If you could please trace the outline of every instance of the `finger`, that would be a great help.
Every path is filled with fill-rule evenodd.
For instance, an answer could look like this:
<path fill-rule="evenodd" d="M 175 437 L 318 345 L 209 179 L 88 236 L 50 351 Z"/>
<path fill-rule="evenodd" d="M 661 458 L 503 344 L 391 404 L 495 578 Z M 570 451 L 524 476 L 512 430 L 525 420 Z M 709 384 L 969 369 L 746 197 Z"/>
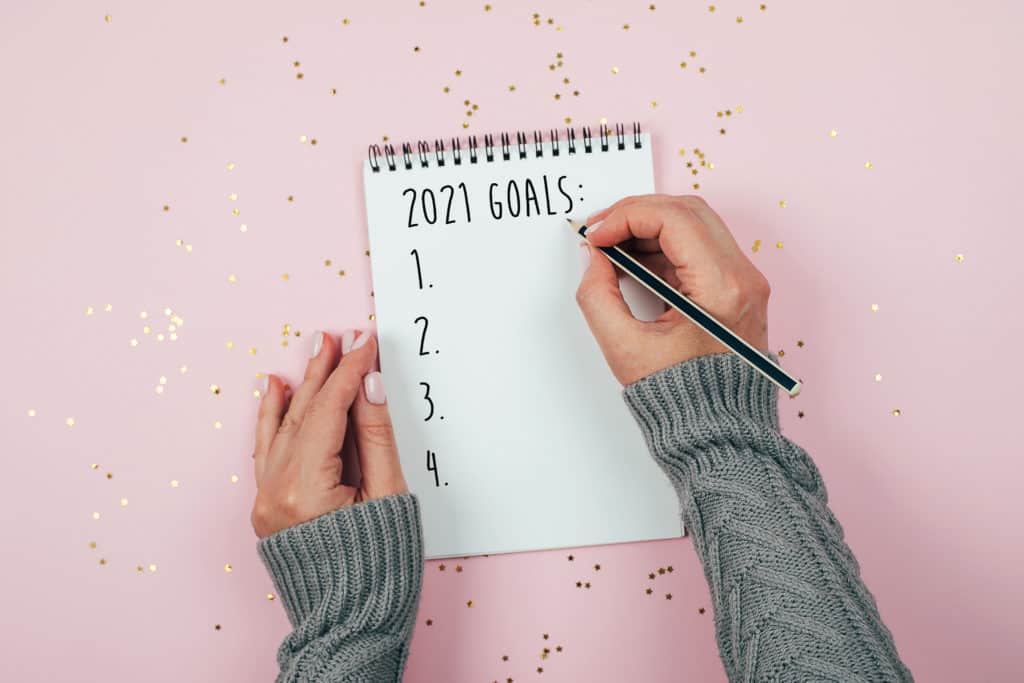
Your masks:
<path fill-rule="evenodd" d="M 611 205 L 589 216 L 586 221 L 587 225 L 603 220 L 608 214 L 615 210 L 624 206 L 645 201 L 671 199 L 672 195 L 660 194 L 649 194 L 647 195 L 632 195 L 619 200 Z"/>
<path fill-rule="evenodd" d="M 606 358 L 617 358 L 628 343 L 635 326 L 641 324 L 632 314 L 623 298 L 614 266 L 603 253 L 586 243 L 582 243 L 580 248 L 589 252 L 590 261 L 585 270 L 576 294 L 576 300 L 594 336 Z"/>
<path fill-rule="evenodd" d="M 586 236 L 590 243 L 600 246 L 611 246 L 633 237 L 643 240 L 657 239 L 661 250 L 676 267 L 684 269 L 689 265 L 720 252 L 721 248 L 699 217 L 679 197 L 668 200 L 653 199 L 626 205 L 610 213 L 604 220 L 592 227 Z"/>
<path fill-rule="evenodd" d="M 254 454 L 254 471 L 257 489 L 260 485 L 274 438 L 278 431 L 282 418 L 287 407 L 286 393 L 282 381 L 276 376 L 268 374 L 265 378 L 265 386 L 258 411 L 256 427 L 256 434 Z"/>
<path fill-rule="evenodd" d="M 295 432 L 303 422 L 305 414 L 312 399 L 320 390 L 336 366 L 338 345 L 333 336 L 328 333 L 317 331 L 314 336 L 311 353 L 302 382 L 295 391 L 287 411 L 281 423 L 280 432 L 287 437 Z"/>
<path fill-rule="evenodd" d="M 342 450 L 347 424 L 348 413 L 360 389 L 363 378 L 374 363 L 375 347 L 366 344 L 370 336 L 363 332 L 354 342 L 348 352 L 343 353 L 340 361 L 323 384 L 322 388 L 310 401 L 297 437 L 301 446 L 300 451 L 306 458 L 335 457 Z"/>
<path fill-rule="evenodd" d="M 402 471 L 388 407 L 386 401 L 386 394 L 381 372 L 372 370 L 364 376 L 361 388 L 354 402 L 352 410 L 352 421 L 362 475 L 361 487 L 369 500 L 408 491 Z M 376 340 L 371 340 L 366 344 L 376 350 Z"/>

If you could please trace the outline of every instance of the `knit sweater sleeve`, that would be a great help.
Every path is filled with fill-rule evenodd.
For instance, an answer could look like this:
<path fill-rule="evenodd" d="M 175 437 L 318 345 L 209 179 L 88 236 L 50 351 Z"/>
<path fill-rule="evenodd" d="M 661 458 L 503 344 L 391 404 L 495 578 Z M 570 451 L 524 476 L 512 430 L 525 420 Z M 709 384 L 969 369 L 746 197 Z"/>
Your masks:
<path fill-rule="evenodd" d="M 388 683 L 400 681 L 405 667 L 421 589 L 423 566 L 420 514 L 417 498 L 408 492 L 356 504 L 281 531 L 258 542 L 258 552 L 273 581 L 293 628 L 278 650 L 279 682 L 331 682 Z"/>
<path fill-rule="evenodd" d="M 873 597 L 860 577 L 858 565 L 828 504 L 824 482 L 807 452 L 780 434 L 776 389 L 771 382 L 732 353 L 699 357 L 662 370 L 625 387 L 624 398 L 640 427 L 653 456 L 678 493 L 683 521 L 690 532 L 710 587 L 719 651 L 730 681 L 908 681 L 913 679 L 897 653 L 891 634 L 882 622 Z"/>

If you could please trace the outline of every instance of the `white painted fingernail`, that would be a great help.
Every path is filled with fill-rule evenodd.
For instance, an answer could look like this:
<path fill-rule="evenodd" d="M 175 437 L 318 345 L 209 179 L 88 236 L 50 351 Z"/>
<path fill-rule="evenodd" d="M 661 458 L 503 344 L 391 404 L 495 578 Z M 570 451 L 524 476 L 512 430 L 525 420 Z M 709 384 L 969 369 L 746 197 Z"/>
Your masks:
<path fill-rule="evenodd" d="M 375 371 L 367 374 L 364 379 L 364 389 L 367 400 L 371 403 L 378 405 L 384 404 L 386 400 L 386 395 L 380 371 Z"/>
<path fill-rule="evenodd" d="M 319 353 L 322 348 L 323 342 L 323 331 L 318 331 L 315 333 L 313 346 L 311 352 L 311 358 L 315 358 Z"/>
<path fill-rule="evenodd" d="M 590 247 L 586 242 L 582 242 L 579 244 L 580 248 L 580 262 L 582 270 L 586 270 L 590 263 L 591 258 Z"/>
<path fill-rule="evenodd" d="M 365 344 L 371 336 L 371 332 L 364 332 L 355 341 L 351 348 L 352 350 L 356 350 Z"/>
<path fill-rule="evenodd" d="M 355 336 L 355 330 L 349 329 L 344 331 L 341 337 L 342 353 L 347 353 L 351 350 Z"/>
<path fill-rule="evenodd" d="M 262 382 L 262 394 L 264 395 L 268 392 L 269 388 L 269 375 L 264 375 Z"/>
<path fill-rule="evenodd" d="M 588 225 L 584 234 L 589 235 L 599 229 L 603 222 L 604 221 L 599 221 L 592 224 Z"/>

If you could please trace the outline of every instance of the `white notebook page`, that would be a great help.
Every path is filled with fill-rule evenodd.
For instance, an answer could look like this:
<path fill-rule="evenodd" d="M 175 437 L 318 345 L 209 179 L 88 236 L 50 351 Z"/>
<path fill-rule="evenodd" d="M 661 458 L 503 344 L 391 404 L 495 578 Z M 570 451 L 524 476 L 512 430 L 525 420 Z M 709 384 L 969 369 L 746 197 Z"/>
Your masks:
<path fill-rule="evenodd" d="M 364 177 L 381 367 L 406 480 L 421 502 L 427 558 L 462 556 L 678 537 L 682 532 L 675 493 L 652 458 L 573 297 L 581 275 L 578 241 L 565 218 L 581 219 L 623 197 L 655 191 L 649 137 L 643 134 L 639 150 L 629 134 L 621 151 L 613 134 L 606 152 L 595 138 L 592 153 L 585 153 L 581 138 L 570 155 L 564 138 L 555 157 L 548 141 L 538 159 L 531 141 L 522 160 L 513 138 L 509 160 L 504 160 L 500 143 L 488 163 L 482 146 L 473 165 L 464 145 L 459 166 L 447 150 L 441 168 L 432 149 L 426 169 L 415 152 L 408 170 L 399 152 L 393 172 L 381 157 L 377 173 L 366 161 Z M 647 320 L 659 314 L 661 304 L 630 279 L 622 283 L 634 312 Z"/>

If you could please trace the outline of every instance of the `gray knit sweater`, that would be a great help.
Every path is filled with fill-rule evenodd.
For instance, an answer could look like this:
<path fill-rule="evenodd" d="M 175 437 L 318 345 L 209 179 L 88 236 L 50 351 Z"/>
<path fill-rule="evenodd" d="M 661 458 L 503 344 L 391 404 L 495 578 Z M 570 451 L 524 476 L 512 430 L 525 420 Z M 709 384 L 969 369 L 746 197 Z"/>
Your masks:
<path fill-rule="evenodd" d="M 911 681 L 911 674 L 902 663 L 834 515 L 829 511 L 823 480 L 806 452 L 779 433 L 776 387 L 732 354 L 715 354 L 680 363 L 625 387 L 623 394 L 655 458 L 679 494 L 681 512 L 705 570 L 713 601 L 718 647 L 730 681 Z M 422 582 L 422 545 L 418 503 L 411 493 L 354 505 L 280 532 L 259 542 L 259 552 L 273 579 L 294 629 L 279 649 L 280 681 L 401 681 Z"/>

